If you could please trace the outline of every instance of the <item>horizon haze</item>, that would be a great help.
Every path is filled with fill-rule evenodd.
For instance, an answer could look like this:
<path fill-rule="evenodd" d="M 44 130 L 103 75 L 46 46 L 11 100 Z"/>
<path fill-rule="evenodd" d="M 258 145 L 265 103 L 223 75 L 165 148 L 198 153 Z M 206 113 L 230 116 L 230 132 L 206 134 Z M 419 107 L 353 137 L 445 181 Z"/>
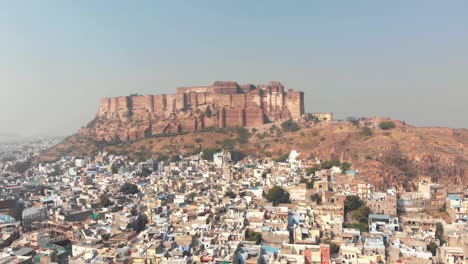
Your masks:
<path fill-rule="evenodd" d="M 173 1 L 161 3 L 150 1 L 37 1 L 5 2 L 0 4 L 0 58 L 0 95 L 3 100 L 0 106 L 0 135 L 46 136 L 70 135 L 89 122 L 97 112 L 100 98 L 141 94 L 175 93 L 177 87 L 203 85 L 209 85 L 218 80 L 258 84 L 279 81 L 287 88 L 305 91 L 305 112 L 333 112 L 336 118 L 380 116 L 403 120 L 412 125 L 425 126 L 445 126 L 453 128 L 468 128 L 466 101 L 468 97 L 468 2 L 408 1 L 377 2 L 373 1 L 357 1 L 340 3 L 300 1 L 295 2 L 273 1 L 253 3 L 249 1 L 224 2 L 214 1 Z"/>

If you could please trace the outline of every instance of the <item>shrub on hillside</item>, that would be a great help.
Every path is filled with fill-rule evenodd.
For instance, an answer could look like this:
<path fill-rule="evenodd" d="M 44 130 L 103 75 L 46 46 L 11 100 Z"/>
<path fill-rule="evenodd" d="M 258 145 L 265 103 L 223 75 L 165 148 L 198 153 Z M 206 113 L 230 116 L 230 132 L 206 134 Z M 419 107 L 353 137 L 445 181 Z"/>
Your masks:
<path fill-rule="evenodd" d="M 289 131 L 291 132 L 300 130 L 300 127 L 297 122 L 296 122 L 291 119 L 284 121 L 281 125 L 284 131 Z"/>
<path fill-rule="evenodd" d="M 383 130 L 388 130 L 392 129 L 396 127 L 395 123 L 391 121 L 384 121 L 379 124 L 379 128 L 381 128 Z"/>

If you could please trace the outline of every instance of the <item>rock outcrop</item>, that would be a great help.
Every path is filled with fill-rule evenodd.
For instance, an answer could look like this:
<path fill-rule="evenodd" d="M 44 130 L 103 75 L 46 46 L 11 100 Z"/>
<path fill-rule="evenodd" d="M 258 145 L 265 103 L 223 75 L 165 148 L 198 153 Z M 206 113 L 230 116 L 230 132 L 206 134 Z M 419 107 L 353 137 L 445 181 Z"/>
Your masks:
<path fill-rule="evenodd" d="M 101 99 L 98 112 L 94 120 L 85 128 L 81 130 L 79 134 L 94 135 L 96 141 L 123 141 L 134 140 L 161 134 L 188 132 L 194 132 L 209 128 L 223 128 L 236 126 L 245 127 L 253 127 L 287 118 L 300 119 L 304 112 L 304 100 L 303 92 L 291 90 L 285 91 L 284 86 L 278 82 L 271 82 L 267 85 L 240 85 L 235 82 L 217 81 L 210 86 L 184 87 L 177 88 L 176 94 L 148 95 L 143 96 L 137 95 Z"/>
<path fill-rule="evenodd" d="M 267 124 L 251 131 L 247 142 L 238 141 L 236 130 L 211 131 L 145 138 L 124 143 L 96 141 L 93 134 L 75 134 L 60 144 L 42 153 L 41 160 L 46 161 L 55 160 L 65 155 L 88 155 L 102 150 L 140 158 L 157 158 L 161 156 L 185 155 L 209 148 L 224 148 L 226 143 L 234 144 L 234 148 L 247 154 L 275 158 L 287 154 L 293 149 L 301 153 L 300 159 L 338 160 L 352 163 L 353 168 L 359 170 L 359 179 L 368 181 L 380 190 L 396 186 L 403 189 L 411 190 L 415 188 L 420 177 L 430 177 L 432 181 L 449 185 L 468 186 L 468 130 L 437 127 L 415 127 L 396 120 L 378 118 L 364 119 L 358 125 L 347 122 L 317 123 L 305 121 L 299 122 L 301 129 L 295 132 L 277 131 L 272 124 Z M 397 126 L 389 130 L 378 128 L 381 121 L 392 121 Z M 113 126 L 108 128 L 101 127 L 101 131 L 120 131 Z M 112 125 L 119 125 L 118 121 Z"/>

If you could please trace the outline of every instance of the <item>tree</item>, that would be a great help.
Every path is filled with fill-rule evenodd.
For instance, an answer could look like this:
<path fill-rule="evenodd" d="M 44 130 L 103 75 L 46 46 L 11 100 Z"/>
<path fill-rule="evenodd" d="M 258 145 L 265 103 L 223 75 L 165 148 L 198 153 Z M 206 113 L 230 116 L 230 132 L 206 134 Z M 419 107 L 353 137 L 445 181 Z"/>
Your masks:
<path fill-rule="evenodd" d="M 308 189 L 312 189 L 313 187 L 313 183 L 314 183 L 313 179 L 308 179 L 301 177 L 300 181 L 299 182 L 299 183 L 303 183 L 306 184 L 306 188 Z"/>
<path fill-rule="evenodd" d="M 324 169 L 331 169 L 333 167 L 339 167 L 341 164 L 339 160 L 334 160 L 330 161 L 326 161 L 321 164 L 321 168 Z"/>
<path fill-rule="evenodd" d="M 285 132 L 286 131 L 292 132 L 300 130 L 300 126 L 296 122 L 291 119 L 284 121 L 281 125 L 281 126 Z"/>
<path fill-rule="evenodd" d="M 364 136 L 372 136 L 373 133 L 371 128 L 367 127 L 362 127 L 360 131 L 360 134 Z"/>
<path fill-rule="evenodd" d="M 367 223 L 368 221 L 368 217 L 370 213 L 370 211 L 369 207 L 365 206 L 362 206 L 357 209 L 353 211 L 352 210 L 352 214 L 353 218 L 361 223 Z"/>
<path fill-rule="evenodd" d="M 230 152 L 231 156 L 231 160 L 235 162 L 236 162 L 240 161 L 244 159 L 246 155 L 241 151 L 237 150 L 231 150 Z"/>
<path fill-rule="evenodd" d="M 23 222 L 22 221 L 22 214 L 24 206 L 23 204 L 20 204 L 16 206 L 16 208 L 9 209 L 6 213 L 8 215 L 15 219 L 17 221 Z"/>
<path fill-rule="evenodd" d="M 279 186 L 273 186 L 264 197 L 270 202 L 272 202 L 274 206 L 276 206 L 281 203 L 290 203 L 290 197 L 289 193 Z"/>
<path fill-rule="evenodd" d="M 212 112 L 210 106 L 208 106 L 205 110 L 205 116 L 209 118 L 211 118 L 212 114 Z"/>
<path fill-rule="evenodd" d="M 443 205 L 437 210 L 440 212 L 446 212 L 447 208 L 447 207 L 446 203 L 441 204 Z"/>
<path fill-rule="evenodd" d="M 137 219 L 134 225 L 134 227 L 135 231 L 140 232 L 144 230 L 148 222 L 147 217 L 145 214 L 140 214 Z"/>
<path fill-rule="evenodd" d="M 106 194 L 101 194 L 99 198 L 99 202 L 98 203 L 99 207 L 103 207 L 106 208 L 112 205 L 113 204 L 111 200 L 110 200 Z"/>
<path fill-rule="evenodd" d="M 111 171 L 113 174 L 117 174 L 120 168 L 121 167 L 123 166 L 122 162 L 119 160 L 117 161 L 113 163 L 112 163 L 111 167 Z"/>
<path fill-rule="evenodd" d="M 287 154 L 283 154 L 274 160 L 277 162 L 286 162 L 288 160 L 289 156 L 289 154 L 285 153 Z"/>
<path fill-rule="evenodd" d="M 379 128 L 381 128 L 383 130 L 388 130 L 392 129 L 396 127 L 395 123 L 391 121 L 384 121 L 379 124 Z"/>
<path fill-rule="evenodd" d="M 351 117 L 347 117 L 346 120 L 352 124 L 358 127 L 359 125 L 360 120 L 359 118 Z"/>
<path fill-rule="evenodd" d="M 444 229 L 442 223 L 438 222 L 437 221 L 435 234 L 436 240 L 437 238 L 440 242 L 440 245 L 443 245 L 445 242 L 444 237 L 443 239 L 444 233 Z"/>
<path fill-rule="evenodd" d="M 258 246 L 262 241 L 262 237 L 261 233 L 252 231 L 249 231 L 247 228 L 245 236 L 247 241 L 255 241 Z"/>
<path fill-rule="evenodd" d="M 333 243 L 330 243 L 330 253 L 334 254 L 339 253 L 340 249 L 340 246 L 335 243 L 331 242 Z"/>
<path fill-rule="evenodd" d="M 345 163 L 342 163 L 340 167 L 343 172 L 345 172 L 349 170 L 351 168 L 352 164 L 347 162 L 343 162 Z"/>
<path fill-rule="evenodd" d="M 22 174 L 28 170 L 31 166 L 32 164 L 31 160 L 27 159 L 29 160 L 17 162 L 13 165 L 13 170 L 21 174 Z"/>
<path fill-rule="evenodd" d="M 245 128 L 241 127 L 238 127 L 237 126 L 236 131 L 238 135 L 238 139 L 237 139 L 240 144 L 244 144 L 248 143 L 248 142 L 250 135 L 249 131 Z"/>
<path fill-rule="evenodd" d="M 232 150 L 234 148 L 234 144 L 235 144 L 234 140 L 227 138 L 229 139 L 225 139 L 222 141 L 216 141 L 217 144 L 221 144 L 224 149 Z"/>
<path fill-rule="evenodd" d="M 170 158 L 170 162 L 176 162 L 181 161 L 180 155 L 174 155 Z"/>
<path fill-rule="evenodd" d="M 310 198 L 310 199 L 318 204 L 321 204 L 322 200 L 322 198 L 320 194 L 316 193 L 315 193 L 311 195 Z"/>
<path fill-rule="evenodd" d="M 234 194 L 234 192 L 230 190 L 225 193 L 225 197 L 230 197 L 228 198 L 235 199 L 237 196 L 235 192 Z"/>
<path fill-rule="evenodd" d="M 138 174 L 140 176 L 146 177 L 150 175 L 151 175 L 152 171 L 149 169 L 145 167 L 144 166 Z"/>
<path fill-rule="evenodd" d="M 315 172 L 321 169 L 319 165 L 315 165 L 315 166 L 307 168 L 306 170 L 306 174 L 309 175 L 315 175 Z"/>
<path fill-rule="evenodd" d="M 156 160 L 157 161 L 161 162 L 162 161 L 168 161 L 169 159 L 169 157 L 163 154 L 159 153 Z"/>
<path fill-rule="evenodd" d="M 438 246 L 437 245 L 435 242 L 431 241 L 427 246 L 427 250 L 431 252 L 433 256 L 436 256 Z"/>
<path fill-rule="evenodd" d="M 221 151 L 221 149 L 213 148 L 210 148 L 203 150 L 202 159 L 210 161 L 213 161 L 213 155 L 217 152 Z"/>
<path fill-rule="evenodd" d="M 346 212 L 349 212 L 357 209 L 361 207 L 364 203 L 358 196 L 354 195 L 348 195 L 345 200 L 344 203 L 344 208 Z"/>
<path fill-rule="evenodd" d="M 137 186 L 137 185 L 131 183 L 125 182 L 121 187 L 119 191 L 123 193 L 128 195 L 129 194 L 136 194 L 140 191 L 139 190 Z"/>
<path fill-rule="evenodd" d="M 186 202 L 189 203 L 193 203 L 194 201 L 196 196 L 197 196 L 195 192 L 192 192 L 188 194 L 186 198 Z"/>
<path fill-rule="evenodd" d="M 322 243 L 327 244 L 331 245 L 330 246 L 330 253 L 338 253 L 340 249 L 340 246 L 333 242 L 329 239 L 322 239 Z"/>

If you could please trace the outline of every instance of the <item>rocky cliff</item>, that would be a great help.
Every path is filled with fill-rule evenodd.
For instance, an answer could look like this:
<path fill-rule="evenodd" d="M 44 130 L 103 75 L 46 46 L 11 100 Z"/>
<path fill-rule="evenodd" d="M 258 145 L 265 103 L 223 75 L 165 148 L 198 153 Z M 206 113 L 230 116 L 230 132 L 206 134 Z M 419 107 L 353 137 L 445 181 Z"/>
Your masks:
<path fill-rule="evenodd" d="M 133 156 L 138 159 L 169 157 L 178 154 L 194 153 L 207 148 L 234 148 L 247 154 L 276 158 L 294 149 L 300 152 L 302 158 L 318 158 L 322 160 L 338 160 L 352 163 L 353 169 L 359 170 L 359 178 L 371 182 L 380 190 L 393 185 L 411 190 L 420 177 L 429 177 L 435 182 L 468 186 L 468 130 L 436 127 L 417 127 L 393 120 L 397 127 L 389 130 L 380 129 L 378 124 L 387 119 L 373 118 L 354 124 L 348 122 L 326 123 L 301 122 L 301 130 L 293 132 L 282 131 L 280 124 L 266 124 L 250 131 L 247 140 L 242 141 L 238 140 L 239 136 L 235 129 L 230 129 L 146 138 L 122 143 L 116 142 L 96 142 L 92 134 L 77 134 L 70 137 L 60 144 L 42 154 L 42 159 L 51 161 L 67 154 L 88 154 L 101 150 Z"/>
<path fill-rule="evenodd" d="M 290 90 L 286 91 L 280 82 L 271 82 L 267 85 L 240 85 L 235 82 L 218 81 L 209 86 L 185 87 L 177 88 L 177 94 L 147 95 L 143 96 L 137 95 L 101 99 L 98 112 L 93 120 L 83 129 L 78 133 L 84 136 L 91 136 L 97 141 L 127 141 L 151 137 L 156 135 L 186 132 L 194 132 L 210 128 L 223 128 L 236 126 L 245 127 L 253 127 L 287 118 L 300 119 L 304 112 L 303 92 Z"/>

